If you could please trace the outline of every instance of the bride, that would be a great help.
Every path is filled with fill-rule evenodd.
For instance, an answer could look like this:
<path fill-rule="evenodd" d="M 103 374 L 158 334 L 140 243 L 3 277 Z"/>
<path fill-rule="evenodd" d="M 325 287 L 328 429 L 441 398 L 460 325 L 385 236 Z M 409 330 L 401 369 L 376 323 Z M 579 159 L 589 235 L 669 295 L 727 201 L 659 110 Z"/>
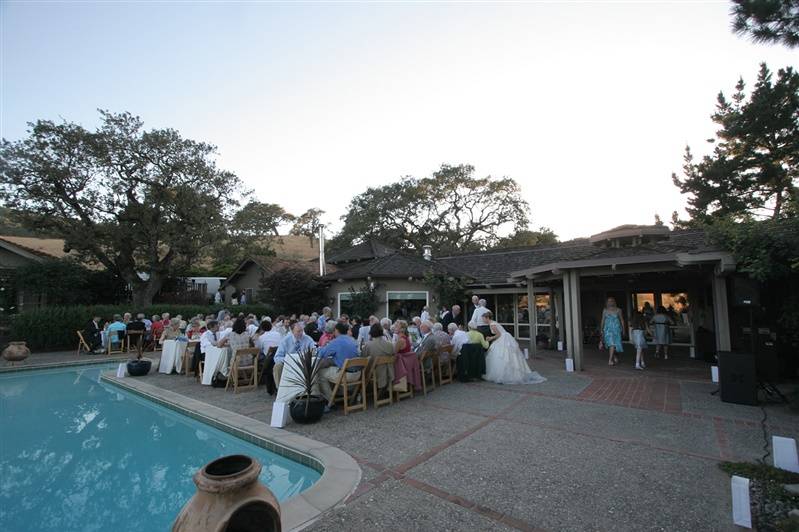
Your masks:
<path fill-rule="evenodd" d="M 489 311 L 483 315 L 483 323 L 489 326 L 492 334 L 487 339 L 492 341 L 486 356 L 486 373 L 483 377 L 484 380 L 502 384 L 533 384 L 543 382 L 547 380 L 537 372 L 531 370 L 526 361 L 524 355 L 512 335 L 507 333 L 501 325 L 491 320 L 493 314 Z"/>

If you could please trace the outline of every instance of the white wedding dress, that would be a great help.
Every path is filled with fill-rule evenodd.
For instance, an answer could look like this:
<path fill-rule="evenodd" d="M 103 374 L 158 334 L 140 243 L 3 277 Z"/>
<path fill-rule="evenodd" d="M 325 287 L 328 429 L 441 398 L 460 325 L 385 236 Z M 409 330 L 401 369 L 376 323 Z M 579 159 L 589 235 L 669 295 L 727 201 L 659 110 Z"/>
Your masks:
<path fill-rule="evenodd" d="M 537 372 L 531 370 L 527 363 L 523 353 L 520 349 L 517 342 L 513 336 L 507 333 L 502 326 L 492 321 L 491 325 L 497 329 L 499 336 L 489 347 L 486 357 L 486 374 L 483 376 L 484 380 L 502 384 L 533 384 L 545 382 L 547 380 Z"/>

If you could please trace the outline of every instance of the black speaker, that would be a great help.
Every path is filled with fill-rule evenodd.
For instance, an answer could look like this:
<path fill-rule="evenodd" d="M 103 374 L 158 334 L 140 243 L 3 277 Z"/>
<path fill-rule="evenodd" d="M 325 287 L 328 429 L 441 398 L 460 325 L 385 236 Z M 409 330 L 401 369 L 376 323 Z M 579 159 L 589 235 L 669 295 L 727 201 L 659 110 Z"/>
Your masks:
<path fill-rule="evenodd" d="M 757 376 L 760 381 L 771 383 L 775 382 L 779 380 L 780 372 L 780 362 L 777 354 L 776 343 L 768 334 L 758 334 L 758 349 L 756 362 Z"/>
<path fill-rule="evenodd" d="M 757 405 L 757 386 L 756 363 L 754 355 L 745 353 L 718 352 L 720 396 L 723 402 L 751 405 Z"/>
<path fill-rule="evenodd" d="M 742 277 L 732 277 L 733 306 L 746 307 L 759 306 L 760 302 L 760 288 L 758 282 L 748 278 Z"/>

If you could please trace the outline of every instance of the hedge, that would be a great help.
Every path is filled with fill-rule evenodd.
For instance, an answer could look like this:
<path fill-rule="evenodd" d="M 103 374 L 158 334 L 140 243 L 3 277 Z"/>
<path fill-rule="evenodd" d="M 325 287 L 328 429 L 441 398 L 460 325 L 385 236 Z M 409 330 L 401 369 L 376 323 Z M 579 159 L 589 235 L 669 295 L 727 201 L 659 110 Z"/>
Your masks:
<path fill-rule="evenodd" d="M 115 314 L 144 312 L 149 319 L 152 315 L 168 312 L 173 316 L 180 314 L 185 318 L 201 313 L 205 314 L 216 313 L 224 307 L 234 313 L 243 312 L 247 314 L 252 313 L 258 316 L 268 315 L 275 317 L 272 307 L 265 305 L 244 305 L 225 307 L 218 305 L 209 306 L 197 305 L 179 305 L 165 304 L 156 305 L 143 309 L 135 309 L 128 305 L 62 306 L 49 306 L 28 310 L 11 317 L 9 336 L 11 341 L 26 341 L 29 348 L 34 351 L 41 351 L 65 349 L 75 349 L 77 345 L 76 330 L 82 330 L 93 316 L 100 316 L 107 320 L 111 320 Z"/>

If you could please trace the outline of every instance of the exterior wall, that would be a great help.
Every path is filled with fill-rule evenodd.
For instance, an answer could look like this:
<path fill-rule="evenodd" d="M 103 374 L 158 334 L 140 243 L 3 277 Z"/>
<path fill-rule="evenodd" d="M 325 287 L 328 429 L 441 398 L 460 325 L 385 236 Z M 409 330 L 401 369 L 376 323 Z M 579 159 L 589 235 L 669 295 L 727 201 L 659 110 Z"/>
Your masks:
<path fill-rule="evenodd" d="M 252 299 L 247 301 L 248 304 L 257 302 L 257 293 L 260 287 L 260 282 L 262 275 L 262 269 L 253 263 L 250 263 L 246 269 L 238 275 L 236 279 L 229 285 L 225 286 L 225 303 L 230 304 L 233 296 L 234 290 L 240 293 L 244 290 L 252 289 Z"/>
<path fill-rule="evenodd" d="M 387 292 L 428 292 L 427 303 L 430 313 L 432 314 L 438 311 L 438 296 L 433 292 L 431 288 L 420 281 L 409 281 L 406 279 L 381 279 L 376 281 L 380 302 L 374 315 L 380 318 L 386 317 L 387 313 Z M 350 294 L 350 287 L 356 291 L 363 287 L 364 282 L 359 280 L 346 280 L 341 283 L 334 281 L 327 291 L 328 304 L 337 316 L 339 313 L 339 293 Z"/>

